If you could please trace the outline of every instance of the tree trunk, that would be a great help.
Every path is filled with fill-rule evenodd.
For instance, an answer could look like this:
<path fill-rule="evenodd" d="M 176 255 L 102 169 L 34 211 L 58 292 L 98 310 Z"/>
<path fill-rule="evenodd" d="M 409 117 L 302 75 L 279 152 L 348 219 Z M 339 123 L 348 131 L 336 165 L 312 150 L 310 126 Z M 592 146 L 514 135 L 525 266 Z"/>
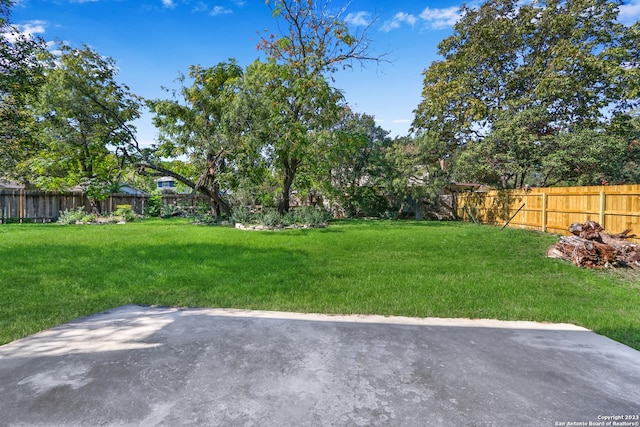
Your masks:
<path fill-rule="evenodd" d="M 299 161 L 296 159 L 289 160 L 284 158 L 283 163 L 284 176 L 283 183 L 283 187 L 281 195 L 281 200 L 278 207 L 278 212 L 283 215 L 290 210 L 290 200 L 291 188 L 293 184 Z"/>
<path fill-rule="evenodd" d="M 102 212 L 101 204 L 100 201 L 93 198 L 88 198 L 90 206 L 91 213 L 97 216 L 100 216 Z"/>
<path fill-rule="evenodd" d="M 207 161 L 207 168 L 200 177 L 194 189 L 195 191 L 202 190 L 212 199 L 212 215 L 217 218 L 221 214 L 225 214 L 228 218 L 231 214 L 231 210 L 228 204 L 220 198 L 220 188 L 219 184 L 216 180 L 217 166 L 215 157 L 211 156 Z"/>
<path fill-rule="evenodd" d="M 510 177 L 509 175 L 504 174 L 500 177 L 502 188 L 504 190 L 508 189 L 508 181 Z"/>

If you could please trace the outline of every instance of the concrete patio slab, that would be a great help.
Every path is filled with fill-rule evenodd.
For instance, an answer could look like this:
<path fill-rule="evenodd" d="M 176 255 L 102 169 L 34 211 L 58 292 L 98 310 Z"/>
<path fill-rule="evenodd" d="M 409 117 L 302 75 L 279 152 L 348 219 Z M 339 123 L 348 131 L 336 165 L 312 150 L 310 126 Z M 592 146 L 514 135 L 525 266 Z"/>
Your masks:
<path fill-rule="evenodd" d="M 640 426 L 640 352 L 580 327 L 569 325 L 454 319 L 423 319 L 371 316 L 332 316 L 217 309 L 189 309 L 125 306 L 77 320 L 0 347 L 0 426 L 432 426 L 526 426 L 613 425 Z"/>

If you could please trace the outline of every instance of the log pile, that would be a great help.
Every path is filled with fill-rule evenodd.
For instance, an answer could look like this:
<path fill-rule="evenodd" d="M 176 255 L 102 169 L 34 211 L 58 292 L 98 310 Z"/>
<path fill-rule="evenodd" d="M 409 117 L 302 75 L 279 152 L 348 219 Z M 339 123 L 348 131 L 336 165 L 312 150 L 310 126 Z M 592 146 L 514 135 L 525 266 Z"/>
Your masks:
<path fill-rule="evenodd" d="M 578 266 L 590 268 L 615 268 L 620 267 L 640 270 L 640 247 L 626 239 L 637 237 L 628 230 L 612 235 L 606 234 L 598 222 L 588 221 L 583 224 L 577 223 L 571 224 L 569 231 L 574 235 L 568 236 L 563 236 L 558 243 L 551 247 L 547 252 L 548 257 L 568 260 Z"/>

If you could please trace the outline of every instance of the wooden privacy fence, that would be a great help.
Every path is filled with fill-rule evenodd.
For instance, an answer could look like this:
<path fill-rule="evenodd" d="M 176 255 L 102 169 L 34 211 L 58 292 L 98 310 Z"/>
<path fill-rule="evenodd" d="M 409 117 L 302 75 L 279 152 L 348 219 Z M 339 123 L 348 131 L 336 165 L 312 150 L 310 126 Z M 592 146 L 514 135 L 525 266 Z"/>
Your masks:
<path fill-rule="evenodd" d="M 19 190 L 0 190 L 0 219 L 3 223 L 12 221 L 23 222 L 26 220 L 33 222 L 48 222 L 57 220 L 60 211 L 67 210 L 74 210 L 80 207 L 84 207 L 89 210 L 89 202 L 82 192 L 62 192 L 58 193 L 39 191 L 34 191 L 18 189 Z"/>
<path fill-rule="evenodd" d="M 458 193 L 456 207 L 458 215 L 466 220 L 474 219 L 478 222 L 503 226 L 508 222 L 510 227 L 517 227 L 567 235 L 569 225 L 574 222 L 597 221 L 608 233 L 616 233 L 629 229 L 640 236 L 640 184 L 628 185 L 572 187 L 536 188 L 525 190 L 495 190 L 483 192 Z M 640 239 L 633 239 L 639 243 Z"/>
<path fill-rule="evenodd" d="M 52 222 L 57 221 L 60 211 L 73 210 L 82 207 L 88 212 L 91 210 L 89 200 L 83 192 L 51 192 L 17 189 L 0 189 L 0 223 L 15 222 Z M 130 205 L 137 214 L 143 214 L 149 199 L 149 195 L 111 194 L 108 199 L 100 201 L 99 206 L 102 213 L 114 212 L 118 205 Z M 162 197 L 163 204 L 176 204 L 182 202 L 187 196 L 183 195 L 169 194 Z M 199 196 L 194 198 L 190 203 L 208 203 L 205 198 Z"/>

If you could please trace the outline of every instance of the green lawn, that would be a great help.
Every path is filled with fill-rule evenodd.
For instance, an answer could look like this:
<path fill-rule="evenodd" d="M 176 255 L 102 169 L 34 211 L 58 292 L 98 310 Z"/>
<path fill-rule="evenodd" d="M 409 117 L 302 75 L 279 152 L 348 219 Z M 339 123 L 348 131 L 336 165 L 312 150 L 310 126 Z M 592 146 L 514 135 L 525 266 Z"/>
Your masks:
<path fill-rule="evenodd" d="M 194 226 L 183 220 L 150 220 L 120 225 L 85 226 L 35 225 L 0 225 L 0 343 L 5 343 L 81 316 L 126 304 L 237 308 L 324 313 L 351 313 L 429 317 L 487 318 L 575 323 L 640 350 L 640 285 L 610 273 L 579 269 L 559 260 L 545 259 L 544 252 L 558 237 L 531 232 L 462 223 L 367 221 L 333 223 L 326 229 L 273 232 L 252 232 L 223 227 Z"/>

